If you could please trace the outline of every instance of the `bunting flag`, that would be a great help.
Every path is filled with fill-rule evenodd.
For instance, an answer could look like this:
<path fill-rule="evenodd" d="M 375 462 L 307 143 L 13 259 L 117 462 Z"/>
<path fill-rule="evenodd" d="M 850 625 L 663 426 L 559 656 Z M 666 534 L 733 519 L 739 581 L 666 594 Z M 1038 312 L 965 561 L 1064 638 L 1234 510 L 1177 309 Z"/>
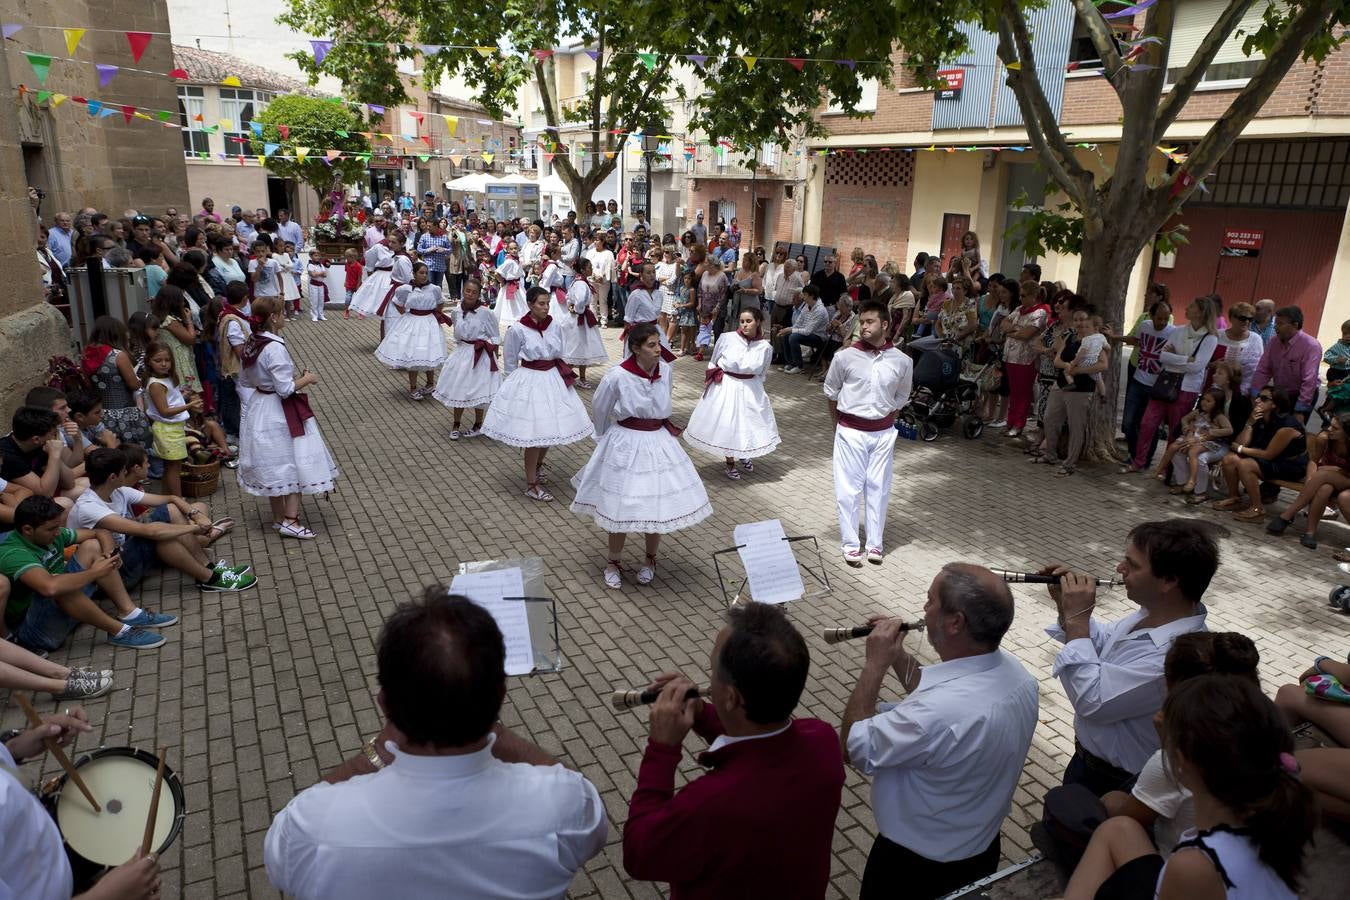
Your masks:
<path fill-rule="evenodd" d="M 640 61 L 649 71 L 653 71 L 656 65 L 657 54 L 653 52 L 641 52 L 637 54 Z"/>
<path fill-rule="evenodd" d="M 851 59 L 843 59 L 841 60 L 835 60 L 836 64 L 842 67 L 847 68 L 851 71 L 856 71 L 856 61 Z"/>
<path fill-rule="evenodd" d="M 129 105 L 122 105 L 121 110 L 125 122 L 129 125 L 136 112 L 136 107 Z"/>
<path fill-rule="evenodd" d="M 464 158 L 462 154 L 452 153 L 448 155 L 448 159 L 452 162 L 453 165 L 457 166 L 461 163 Z"/>
<path fill-rule="evenodd" d="M 433 143 L 431 135 L 424 135 L 419 139 L 422 141 L 430 148 L 433 147 Z"/>
<path fill-rule="evenodd" d="M 280 144 L 272 142 L 265 142 L 263 149 L 264 158 L 269 157 L 277 152 L 280 148 Z"/>
<path fill-rule="evenodd" d="M 331 161 L 342 156 L 342 151 L 334 149 L 329 149 L 324 152 L 327 160 Z"/>
<path fill-rule="evenodd" d="M 52 91 L 41 90 L 37 92 L 37 103 L 40 105 L 48 100 L 53 95 Z M 21 89 L 24 89 L 21 84 Z"/>
<path fill-rule="evenodd" d="M 229 75 L 224 78 L 220 83 L 222 86 L 241 87 L 241 81 L 237 76 Z"/>
<path fill-rule="evenodd" d="M 1006 64 L 1005 68 L 1010 71 L 1020 71 L 1021 67 L 1021 63 L 1017 61 L 1013 61 Z"/>
<path fill-rule="evenodd" d="M 496 53 L 498 48 L 492 47 L 479 46 L 474 48 L 480 55 L 486 58 Z"/>
<path fill-rule="evenodd" d="M 219 120 L 218 124 L 221 129 L 225 131 L 233 131 L 233 126 L 232 120 L 223 118 Z"/>
<path fill-rule="evenodd" d="M 257 137 L 262 137 L 263 127 L 262 123 L 255 121 L 250 121 L 250 128 Z"/>
<path fill-rule="evenodd" d="M 448 115 L 443 118 L 447 127 L 449 135 L 454 136 L 456 133 L 458 122 L 458 117 Z"/>
<path fill-rule="evenodd" d="M 152 34 L 147 32 L 133 31 L 127 31 L 126 36 L 134 62 L 139 62 L 150 42 L 152 38 Z"/>
<path fill-rule="evenodd" d="M 606 159 L 612 159 L 616 156 L 616 151 L 605 151 L 604 155 Z"/>
<path fill-rule="evenodd" d="M 692 54 L 685 57 L 688 61 L 694 63 L 699 70 L 703 70 L 709 57 L 705 55 Z"/>
<path fill-rule="evenodd" d="M 113 109 L 105 105 L 100 111 L 99 118 L 105 118 L 116 114 L 116 110 Z"/>
<path fill-rule="evenodd" d="M 386 107 L 381 105 L 371 104 L 367 104 L 369 111 L 372 115 L 384 116 L 386 112 Z"/>
<path fill-rule="evenodd" d="M 180 68 L 174 68 L 169 74 L 170 79 L 183 80 L 189 80 L 189 73 L 184 69 Z"/>
<path fill-rule="evenodd" d="M 536 49 L 532 51 L 533 55 L 538 62 L 543 62 L 550 58 L 554 55 L 554 51 L 550 49 Z"/>
<path fill-rule="evenodd" d="M 484 152 L 480 155 L 484 163 L 489 165 L 493 162 L 494 155 L 493 153 Z"/>
<path fill-rule="evenodd" d="M 102 109 L 103 107 L 102 101 L 94 100 L 88 100 L 86 104 L 90 117 L 97 117 Z"/>
<path fill-rule="evenodd" d="M 419 154 L 417 157 L 418 160 L 423 163 L 426 163 L 430 160 L 430 156 L 425 154 Z"/>
<path fill-rule="evenodd" d="M 290 129 L 288 125 L 279 125 L 278 128 L 281 136 L 283 140 L 288 139 L 290 134 Z"/>
<path fill-rule="evenodd" d="M 203 115 L 199 113 L 193 116 L 193 120 L 197 122 L 204 122 Z"/>
<path fill-rule="evenodd" d="M 305 147 L 299 147 L 297 146 L 294 151 L 297 162 L 304 163 L 309 152 L 309 148 Z"/>
<path fill-rule="evenodd" d="M 329 40 L 312 40 L 310 41 L 316 66 L 322 65 L 325 58 L 332 49 L 334 42 Z"/>
<path fill-rule="evenodd" d="M 424 56 L 433 56 L 441 52 L 443 45 L 427 44 L 421 44 L 417 46 L 419 50 Z"/>
<path fill-rule="evenodd" d="M 85 28 L 65 28 L 63 32 L 64 37 L 69 56 L 74 56 L 77 48 L 86 32 Z"/>
<path fill-rule="evenodd" d="M 9 40 L 24 27 L 20 24 L 4 24 L 0 26 L 0 34 L 5 40 Z"/>
<path fill-rule="evenodd" d="M 597 61 L 599 57 L 599 51 L 591 50 L 586 50 L 585 53 L 589 56 L 592 61 Z"/>
<path fill-rule="evenodd" d="M 553 152 L 543 152 L 543 157 L 546 162 L 552 162 L 555 155 Z"/>
<path fill-rule="evenodd" d="M 157 117 L 160 122 L 169 123 L 173 116 L 173 112 L 166 110 L 161 110 L 157 112 Z"/>
<path fill-rule="evenodd" d="M 758 57 L 752 56 L 742 56 L 741 58 L 745 65 L 748 71 L 753 70 Z"/>
<path fill-rule="evenodd" d="M 1108 20 L 1124 18 L 1131 18 L 1153 6 L 1158 0 L 1142 0 L 1140 2 L 1120 10 L 1103 14 L 1103 18 Z"/>
<path fill-rule="evenodd" d="M 57 108 L 69 98 L 66 95 L 59 93 L 53 94 L 51 100 L 52 108 Z"/>
<path fill-rule="evenodd" d="M 417 111 L 409 111 L 409 115 L 413 118 L 420 124 L 424 123 L 425 115 L 423 112 Z"/>
<path fill-rule="evenodd" d="M 95 65 L 98 74 L 100 87 L 106 87 L 116 75 L 119 70 L 118 66 L 109 64 L 97 63 Z"/>
<path fill-rule="evenodd" d="M 786 61 L 800 72 L 804 67 L 805 60 L 801 58 L 787 58 Z"/>
<path fill-rule="evenodd" d="M 339 129 L 336 133 L 339 137 L 343 138 L 347 138 L 350 136 L 348 131 Z"/>
<path fill-rule="evenodd" d="M 45 84 L 47 79 L 52 61 L 52 57 L 46 55 L 25 51 L 24 54 L 33 69 L 36 76 L 40 84 Z"/>

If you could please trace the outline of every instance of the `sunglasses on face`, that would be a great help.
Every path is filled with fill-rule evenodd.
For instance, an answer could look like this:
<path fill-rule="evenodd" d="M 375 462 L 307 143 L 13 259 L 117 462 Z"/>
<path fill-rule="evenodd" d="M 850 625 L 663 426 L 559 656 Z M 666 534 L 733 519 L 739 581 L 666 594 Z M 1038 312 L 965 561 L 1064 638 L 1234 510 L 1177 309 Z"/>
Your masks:
<path fill-rule="evenodd" d="M 1235 321 L 1248 323 L 1253 321 L 1253 317 L 1245 316 L 1238 316 L 1236 315 L 1232 317 Z"/>
<path fill-rule="evenodd" d="M 1262 402 L 1273 402 L 1273 397 L 1270 395 L 1259 395 L 1257 399 Z"/>

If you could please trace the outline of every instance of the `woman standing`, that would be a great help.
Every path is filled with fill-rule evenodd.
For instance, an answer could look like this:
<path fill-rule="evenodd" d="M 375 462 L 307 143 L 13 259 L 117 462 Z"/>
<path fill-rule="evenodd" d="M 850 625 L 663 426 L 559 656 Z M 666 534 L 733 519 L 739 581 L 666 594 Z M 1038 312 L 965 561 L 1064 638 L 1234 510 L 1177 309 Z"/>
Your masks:
<path fill-rule="evenodd" d="M 780 442 L 772 406 L 763 384 L 772 356 L 772 346 L 762 336 L 763 312 L 758 309 L 747 309 L 741 312 L 737 329 L 723 334 L 716 343 L 706 372 L 704 393 L 690 419 L 683 439 L 698 449 L 724 458 L 727 478 L 737 480 L 742 476 L 735 466 L 737 458 L 746 472 L 753 472 L 753 458 L 771 453 Z"/>
<path fill-rule="evenodd" d="M 447 273 L 451 248 L 451 240 L 444 230 L 443 223 L 437 223 L 434 228 L 427 228 L 425 220 L 419 220 L 420 224 L 416 249 L 419 257 L 426 262 L 430 280 L 433 285 L 440 288 Z"/>
<path fill-rule="evenodd" d="M 1159 398 L 1160 386 L 1155 383 L 1142 419 L 1134 456 L 1130 464 L 1121 469 L 1122 474 L 1141 471 L 1148 464 L 1158 427 L 1165 419 L 1169 435 L 1177 435 L 1181 418 L 1189 412 L 1203 386 L 1207 369 L 1218 342 L 1214 307 L 1208 297 L 1197 297 L 1187 308 L 1188 324 L 1172 331 L 1158 357 L 1164 371 L 1158 379 L 1178 385 L 1170 398 Z"/>
<path fill-rule="evenodd" d="M 129 336 L 126 324 L 113 316 L 102 316 L 95 320 L 81 358 L 81 367 L 94 386 L 103 405 L 103 422 L 117 437 L 120 443 L 134 443 L 147 447 L 150 442 L 150 424 L 143 409 L 135 399 L 142 387 L 129 352 Z"/>
<path fill-rule="evenodd" d="M 735 330 L 739 321 L 741 312 L 750 309 L 762 309 L 761 299 L 763 294 L 763 285 L 758 269 L 758 262 L 752 253 L 744 253 L 741 258 L 740 266 L 736 274 L 733 286 L 735 293 L 727 304 L 725 316 L 725 330 Z"/>
<path fill-rule="evenodd" d="M 607 372 L 596 391 L 592 406 L 597 446 L 588 464 L 571 480 L 576 492 L 571 511 L 591 518 L 609 533 L 605 585 L 614 590 L 622 587 L 620 559 L 628 533 L 642 533 L 645 539 L 645 560 L 636 577 L 640 585 L 653 581 L 661 535 L 694 525 L 713 512 L 703 485 L 686 452 L 676 438 L 681 431 L 670 422 L 673 370 L 661 357 L 661 341 L 655 324 L 643 324 L 631 328 L 626 343 L 631 356 Z"/>
<path fill-rule="evenodd" d="M 677 263 L 674 247 L 670 246 L 659 252 L 653 250 L 653 257 L 660 301 L 658 320 L 658 328 L 665 338 L 664 344 L 672 345 L 677 328 L 676 317 L 676 298 L 678 291 L 678 278 L 681 266 Z"/>
<path fill-rule="evenodd" d="M 590 389 L 594 386 L 586 379 L 586 367 L 607 362 L 608 357 L 598 326 L 598 320 L 594 311 L 595 295 L 589 279 L 592 268 L 589 260 L 582 258 L 577 263 L 577 277 L 568 290 L 568 314 L 562 323 L 563 361 L 577 368 L 579 377 L 575 387 L 582 389 Z"/>
<path fill-rule="evenodd" d="M 1239 302 L 1230 309 L 1228 327 L 1218 334 L 1218 347 L 1211 362 L 1211 369 L 1219 359 L 1233 360 L 1239 365 L 1242 374 L 1241 389 L 1244 393 L 1249 391 L 1251 380 L 1263 354 L 1265 345 L 1260 336 L 1251 331 L 1251 324 L 1255 317 L 1255 308 L 1251 303 Z"/>
<path fill-rule="evenodd" d="M 241 383 L 255 392 L 248 405 L 241 431 L 238 477 L 240 488 L 251 495 L 269 497 L 273 518 L 273 528 L 284 537 L 308 540 L 317 535 L 299 519 L 301 495 L 325 493 L 332 490 L 339 473 L 304 394 L 299 392 L 318 381 L 318 376 L 306 370 L 295 378 L 293 361 L 280 334 L 287 320 L 279 298 L 258 298 L 252 303 L 253 331 L 241 354 Z"/>
<path fill-rule="evenodd" d="M 859 289 L 866 277 L 865 264 L 866 255 L 862 247 L 854 247 L 851 254 L 851 266 L 845 280 L 848 287 L 848 293 L 855 306 L 859 303 Z"/>
<path fill-rule="evenodd" d="M 442 324 L 453 327 L 453 323 L 443 314 L 443 297 L 440 287 L 430 282 L 429 266 L 422 261 L 413 265 L 413 283 L 397 287 L 392 302 L 400 313 L 375 351 L 376 359 L 392 369 L 406 371 L 409 385 L 409 400 L 420 400 L 433 393 L 433 383 L 436 372 L 444 363 L 447 355 L 445 338 L 441 329 Z M 417 389 L 418 372 L 425 373 L 425 387 Z"/>
<path fill-rule="evenodd" d="M 550 502 L 555 498 L 540 486 L 548 481 L 544 464 L 547 448 L 576 442 L 593 435 L 593 429 L 585 408 L 573 386 L 577 375 L 562 361 L 562 325 L 549 315 L 551 299 L 545 287 L 534 287 L 527 292 L 528 314 L 507 330 L 504 345 L 505 379 L 488 409 L 482 430 L 485 435 L 506 444 L 524 449 L 524 468 L 527 486 L 526 497 L 541 502 Z"/>
<path fill-rule="evenodd" d="M 450 441 L 481 436 L 484 411 L 494 398 L 502 382 L 496 359 L 500 331 L 497 316 L 481 302 L 482 284 L 474 277 L 464 284 L 462 305 L 452 311 L 456 347 L 443 368 L 433 395 L 439 401 L 453 410 L 454 418 Z M 463 411 L 466 407 L 475 409 L 475 420 L 471 431 L 462 431 L 461 426 Z"/>
<path fill-rule="evenodd" d="M 1057 465 L 1056 476 L 1068 476 L 1073 474 L 1085 443 L 1088 424 L 1088 414 L 1096 386 L 1095 374 L 1107 370 L 1110 364 L 1109 347 L 1103 347 L 1094 363 L 1078 368 L 1073 364 L 1083 340 L 1092 332 L 1091 310 L 1080 308 L 1071 313 L 1071 331 L 1062 332 L 1057 339 L 1053 358 L 1057 371 L 1056 385 L 1049 391 L 1041 449 L 1032 455 L 1039 455 L 1039 461 L 1049 465 Z M 1069 430 L 1069 441 L 1066 454 L 1062 461 L 1056 458 L 1060 431 L 1067 419 Z"/>
<path fill-rule="evenodd" d="M 1021 305 L 1004 317 L 1001 327 L 1004 338 L 1004 367 L 1009 387 L 1008 412 L 1006 437 L 1017 437 L 1025 427 L 1032 400 L 1032 388 L 1036 376 L 1037 340 L 1046 329 L 1050 311 L 1041 301 L 1041 288 L 1033 283 L 1027 283 L 1021 293 Z"/>

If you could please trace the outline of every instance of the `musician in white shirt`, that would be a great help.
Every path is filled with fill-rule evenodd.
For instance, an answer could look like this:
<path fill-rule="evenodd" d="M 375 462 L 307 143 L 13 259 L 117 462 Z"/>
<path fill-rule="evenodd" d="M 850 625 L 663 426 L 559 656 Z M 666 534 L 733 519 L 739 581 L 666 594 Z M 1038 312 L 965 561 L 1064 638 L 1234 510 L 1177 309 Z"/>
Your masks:
<path fill-rule="evenodd" d="M 853 765 L 873 778 L 872 805 L 879 832 L 865 867 L 860 895 L 863 899 L 887 897 L 934 898 L 995 872 L 1000 858 L 1000 827 L 1009 810 L 1038 719 L 1038 684 L 1016 657 L 998 648 L 1013 619 L 1013 598 L 1006 584 L 987 568 L 954 562 L 945 566 L 929 587 L 924 612 L 925 635 L 942 661 L 922 667 L 904 647 L 900 621 L 875 615 L 866 647 L 866 660 L 843 716 L 841 731 L 845 752 Z M 893 670 L 910 696 L 900 703 L 877 705 L 887 670 Z"/>
<path fill-rule="evenodd" d="M 859 309 L 859 341 L 840 349 L 832 359 L 823 387 L 836 428 L 833 455 L 833 472 L 844 559 L 850 566 L 860 567 L 863 559 L 858 528 L 860 502 L 866 506 L 867 561 L 880 566 L 884 556 L 883 542 L 886 513 L 890 497 L 896 432 L 893 426 L 899 410 L 908 402 L 912 383 L 912 361 L 885 339 L 889 329 L 889 311 L 883 302 L 865 301 Z"/>
<path fill-rule="evenodd" d="M 1103 623 L 1091 618 L 1096 599 L 1095 579 L 1052 562 L 1041 573 L 1061 575 L 1061 583 L 1048 586 L 1059 613 L 1058 622 L 1045 632 L 1064 644 L 1054 662 L 1053 675 L 1059 679 L 1075 711 L 1076 751 L 1065 772 L 1064 784 L 1082 783 L 1099 796 L 1113 790 L 1126 790 L 1161 743 L 1152 718 L 1161 708 L 1166 693 L 1163 674 L 1166 655 L 1176 637 L 1186 633 L 1206 630 L 1207 611 L 1201 599 L 1218 567 L 1219 549 L 1212 531 L 1201 523 L 1183 519 L 1141 523 L 1130 532 L 1124 559 L 1116 568 L 1124 583 L 1128 599 L 1142 608 L 1114 622 Z"/>
<path fill-rule="evenodd" d="M 301 900 L 368 900 L 372 897 L 563 897 L 575 872 L 602 849 L 609 830 L 604 806 L 594 786 L 497 722 L 506 689 L 504 641 L 493 617 L 483 608 L 436 585 L 417 603 L 403 605 L 387 620 L 377 648 L 378 704 L 387 721 L 380 733 L 321 783 L 302 791 L 276 816 L 265 838 L 264 859 L 273 886 Z"/>

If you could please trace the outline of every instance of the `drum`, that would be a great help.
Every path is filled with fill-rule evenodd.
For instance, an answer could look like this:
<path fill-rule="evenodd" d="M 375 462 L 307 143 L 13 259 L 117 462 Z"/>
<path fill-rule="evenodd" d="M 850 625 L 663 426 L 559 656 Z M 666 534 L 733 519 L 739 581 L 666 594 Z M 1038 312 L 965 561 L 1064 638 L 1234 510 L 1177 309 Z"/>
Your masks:
<path fill-rule="evenodd" d="M 43 792 L 43 803 L 54 819 L 66 845 L 77 887 L 91 880 L 108 867 L 119 866 L 134 857 L 144 836 L 159 759 L 153 754 L 132 748 L 101 748 L 74 761 L 74 766 L 103 810 L 97 814 L 65 774 L 49 782 Z M 152 843 L 153 853 L 162 854 L 179 835 L 186 812 L 184 793 L 179 778 L 166 764 Z"/>

